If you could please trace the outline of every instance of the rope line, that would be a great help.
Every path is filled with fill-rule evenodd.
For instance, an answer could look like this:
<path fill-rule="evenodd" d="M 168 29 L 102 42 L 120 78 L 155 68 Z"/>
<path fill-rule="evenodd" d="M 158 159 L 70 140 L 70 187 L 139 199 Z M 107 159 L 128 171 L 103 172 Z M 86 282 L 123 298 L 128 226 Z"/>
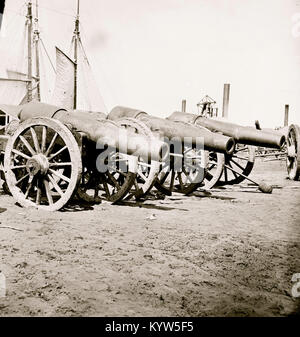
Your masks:
<path fill-rule="evenodd" d="M 42 46 L 51 65 L 53 70 L 54 70 L 54 71 L 56 75 L 56 70 L 51 59 L 45 46 L 42 38 L 40 38 L 40 41 Z"/>
<path fill-rule="evenodd" d="M 66 13 L 55 9 L 44 6 L 39 5 L 39 7 L 50 11 L 55 12 L 59 14 L 75 18 L 76 16 L 73 14 Z"/>

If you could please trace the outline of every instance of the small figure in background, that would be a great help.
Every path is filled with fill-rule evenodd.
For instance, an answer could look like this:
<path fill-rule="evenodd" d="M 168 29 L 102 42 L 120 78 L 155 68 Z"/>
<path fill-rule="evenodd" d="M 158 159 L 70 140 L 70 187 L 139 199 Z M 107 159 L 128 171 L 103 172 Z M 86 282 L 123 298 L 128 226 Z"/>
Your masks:
<path fill-rule="evenodd" d="M 216 103 L 212 98 L 207 95 L 197 104 L 197 105 L 199 113 L 201 116 L 211 118 L 216 116 L 216 113 L 213 112 L 218 110 L 214 108 L 214 107 Z"/>

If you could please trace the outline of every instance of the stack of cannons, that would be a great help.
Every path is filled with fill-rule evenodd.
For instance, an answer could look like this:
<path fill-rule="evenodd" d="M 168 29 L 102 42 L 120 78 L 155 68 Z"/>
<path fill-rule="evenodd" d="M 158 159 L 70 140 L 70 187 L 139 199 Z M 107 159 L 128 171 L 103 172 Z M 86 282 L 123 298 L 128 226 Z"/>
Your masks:
<path fill-rule="evenodd" d="M 221 184 L 235 184 L 247 179 L 263 193 L 272 193 L 272 187 L 262 182 L 258 183 L 249 178 L 250 173 L 254 163 L 253 150 L 255 146 L 280 149 L 285 146 L 285 137 L 278 131 L 264 131 L 182 112 L 175 112 L 170 117 L 165 119 L 152 116 L 142 111 L 123 107 L 115 107 L 108 116 L 102 113 L 93 113 L 82 111 L 72 111 L 46 104 L 33 102 L 14 109 L 15 120 L 7 125 L 5 134 L 1 136 L 1 149 L 3 154 L 2 173 L 3 185 L 22 206 L 51 211 L 56 211 L 75 202 L 100 202 L 104 199 L 116 204 L 129 199 L 144 200 L 156 191 L 169 195 L 176 191 L 188 195 L 199 189 L 209 189 Z M 294 144 L 293 156 L 298 153 L 297 144 Z M 5 114 L 7 107 L 0 106 L 0 110 Z"/>

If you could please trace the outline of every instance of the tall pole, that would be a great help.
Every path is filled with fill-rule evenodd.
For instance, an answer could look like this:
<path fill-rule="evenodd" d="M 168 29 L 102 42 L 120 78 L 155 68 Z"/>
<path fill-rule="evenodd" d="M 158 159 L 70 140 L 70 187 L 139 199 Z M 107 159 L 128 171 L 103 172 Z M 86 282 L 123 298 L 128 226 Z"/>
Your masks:
<path fill-rule="evenodd" d="M 80 36 L 80 25 L 79 27 L 80 21 L 79 22 L 80 15 L 79 17 L 80 9 L 80 0 L 77 0 L 77 13 L 75 22 L 74 41 L 74 53 L 75 69 L 74 76 L 75 74 L 74 83 L 74 109 L 77 109 L 77 97 L 78 69 L 78 48 Z"/>
<path fill-rule="evenodd" d="M 27 14 L 28 36 L 28 75 L 27 94 L 27 98 L 28 102 L 32 101 L 32 1 L 28 1 L 28 6 L 27 4 L 28 10 Z"/>
<path fill-rule="evenodd" d="M 186 105 L 187 101 L 186 100 L 182 100 L 182 112 L 185 113 L 186 111 Z"/>
<path fill-rule="evenodd" d="M 36 63 L 36 70 L 37 88 L 37 95 L 38 101 L 41 101 L 40 84 L 40 71 L 39 52 L 39 37 L 40 39 L 39 33 L 40 35 L 38 23 L 39 19 L 38 4 L 38 0 L 36 0 L 36 12 L 35 21 L 34 40 L 35 45 Z"/>
<path fill-rule="evenodd" d="M 289 124 L 289 105 L 285 105 L 285 112 L 284 123 L 284 127 L 287 127 Z"/>
<path fill-rule="evenodd" d="M 223 113 L 222 117 L 224 118 L 228 118 L 229 114 L 229 106 L 230 90 L 230 84 L 225 84 L 224 87 L 223 104 Z"/>

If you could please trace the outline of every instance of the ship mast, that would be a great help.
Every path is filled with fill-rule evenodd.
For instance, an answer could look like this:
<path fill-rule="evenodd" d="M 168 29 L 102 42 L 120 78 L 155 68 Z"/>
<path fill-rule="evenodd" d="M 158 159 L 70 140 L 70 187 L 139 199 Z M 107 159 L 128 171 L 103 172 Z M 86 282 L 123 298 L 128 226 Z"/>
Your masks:
<path fill-rule="evenodd" d="M 27 100 L 28 102 L 32 101 L 32 53 L 32 31 L 33 27 L 32 22 L 32 1 L 30 0 L 27 5 L 27 14 L 28 42 L 28 75 L 27 94 Z"/>
<path fill-rule="evenodd" d="M 80 9 L 80 0 L 77 0 L 77 13 L 75 23 L 75 27 L 73 39 L 74 41 L 74 54 L 75 70 L 74 75 L 75 73 L 74 84 L 74 110 L 77 109 L 77 94 L 78 74 L 78 48 L 80 40 L 80 15 L 79 17 Z"/>
<path fill-rule="evenodd" d="M 39 17 L 38 4 L 38 0 L 36 0 L 36 10 L 35 21 L 34 40 L 35 48 L 36 66 L 36 70 L 37 90 L 37 95 L 38 101 L 41 101 L 40 84 L 40 71 L 39 52 L 40 33 L 39 28 Z"/>

